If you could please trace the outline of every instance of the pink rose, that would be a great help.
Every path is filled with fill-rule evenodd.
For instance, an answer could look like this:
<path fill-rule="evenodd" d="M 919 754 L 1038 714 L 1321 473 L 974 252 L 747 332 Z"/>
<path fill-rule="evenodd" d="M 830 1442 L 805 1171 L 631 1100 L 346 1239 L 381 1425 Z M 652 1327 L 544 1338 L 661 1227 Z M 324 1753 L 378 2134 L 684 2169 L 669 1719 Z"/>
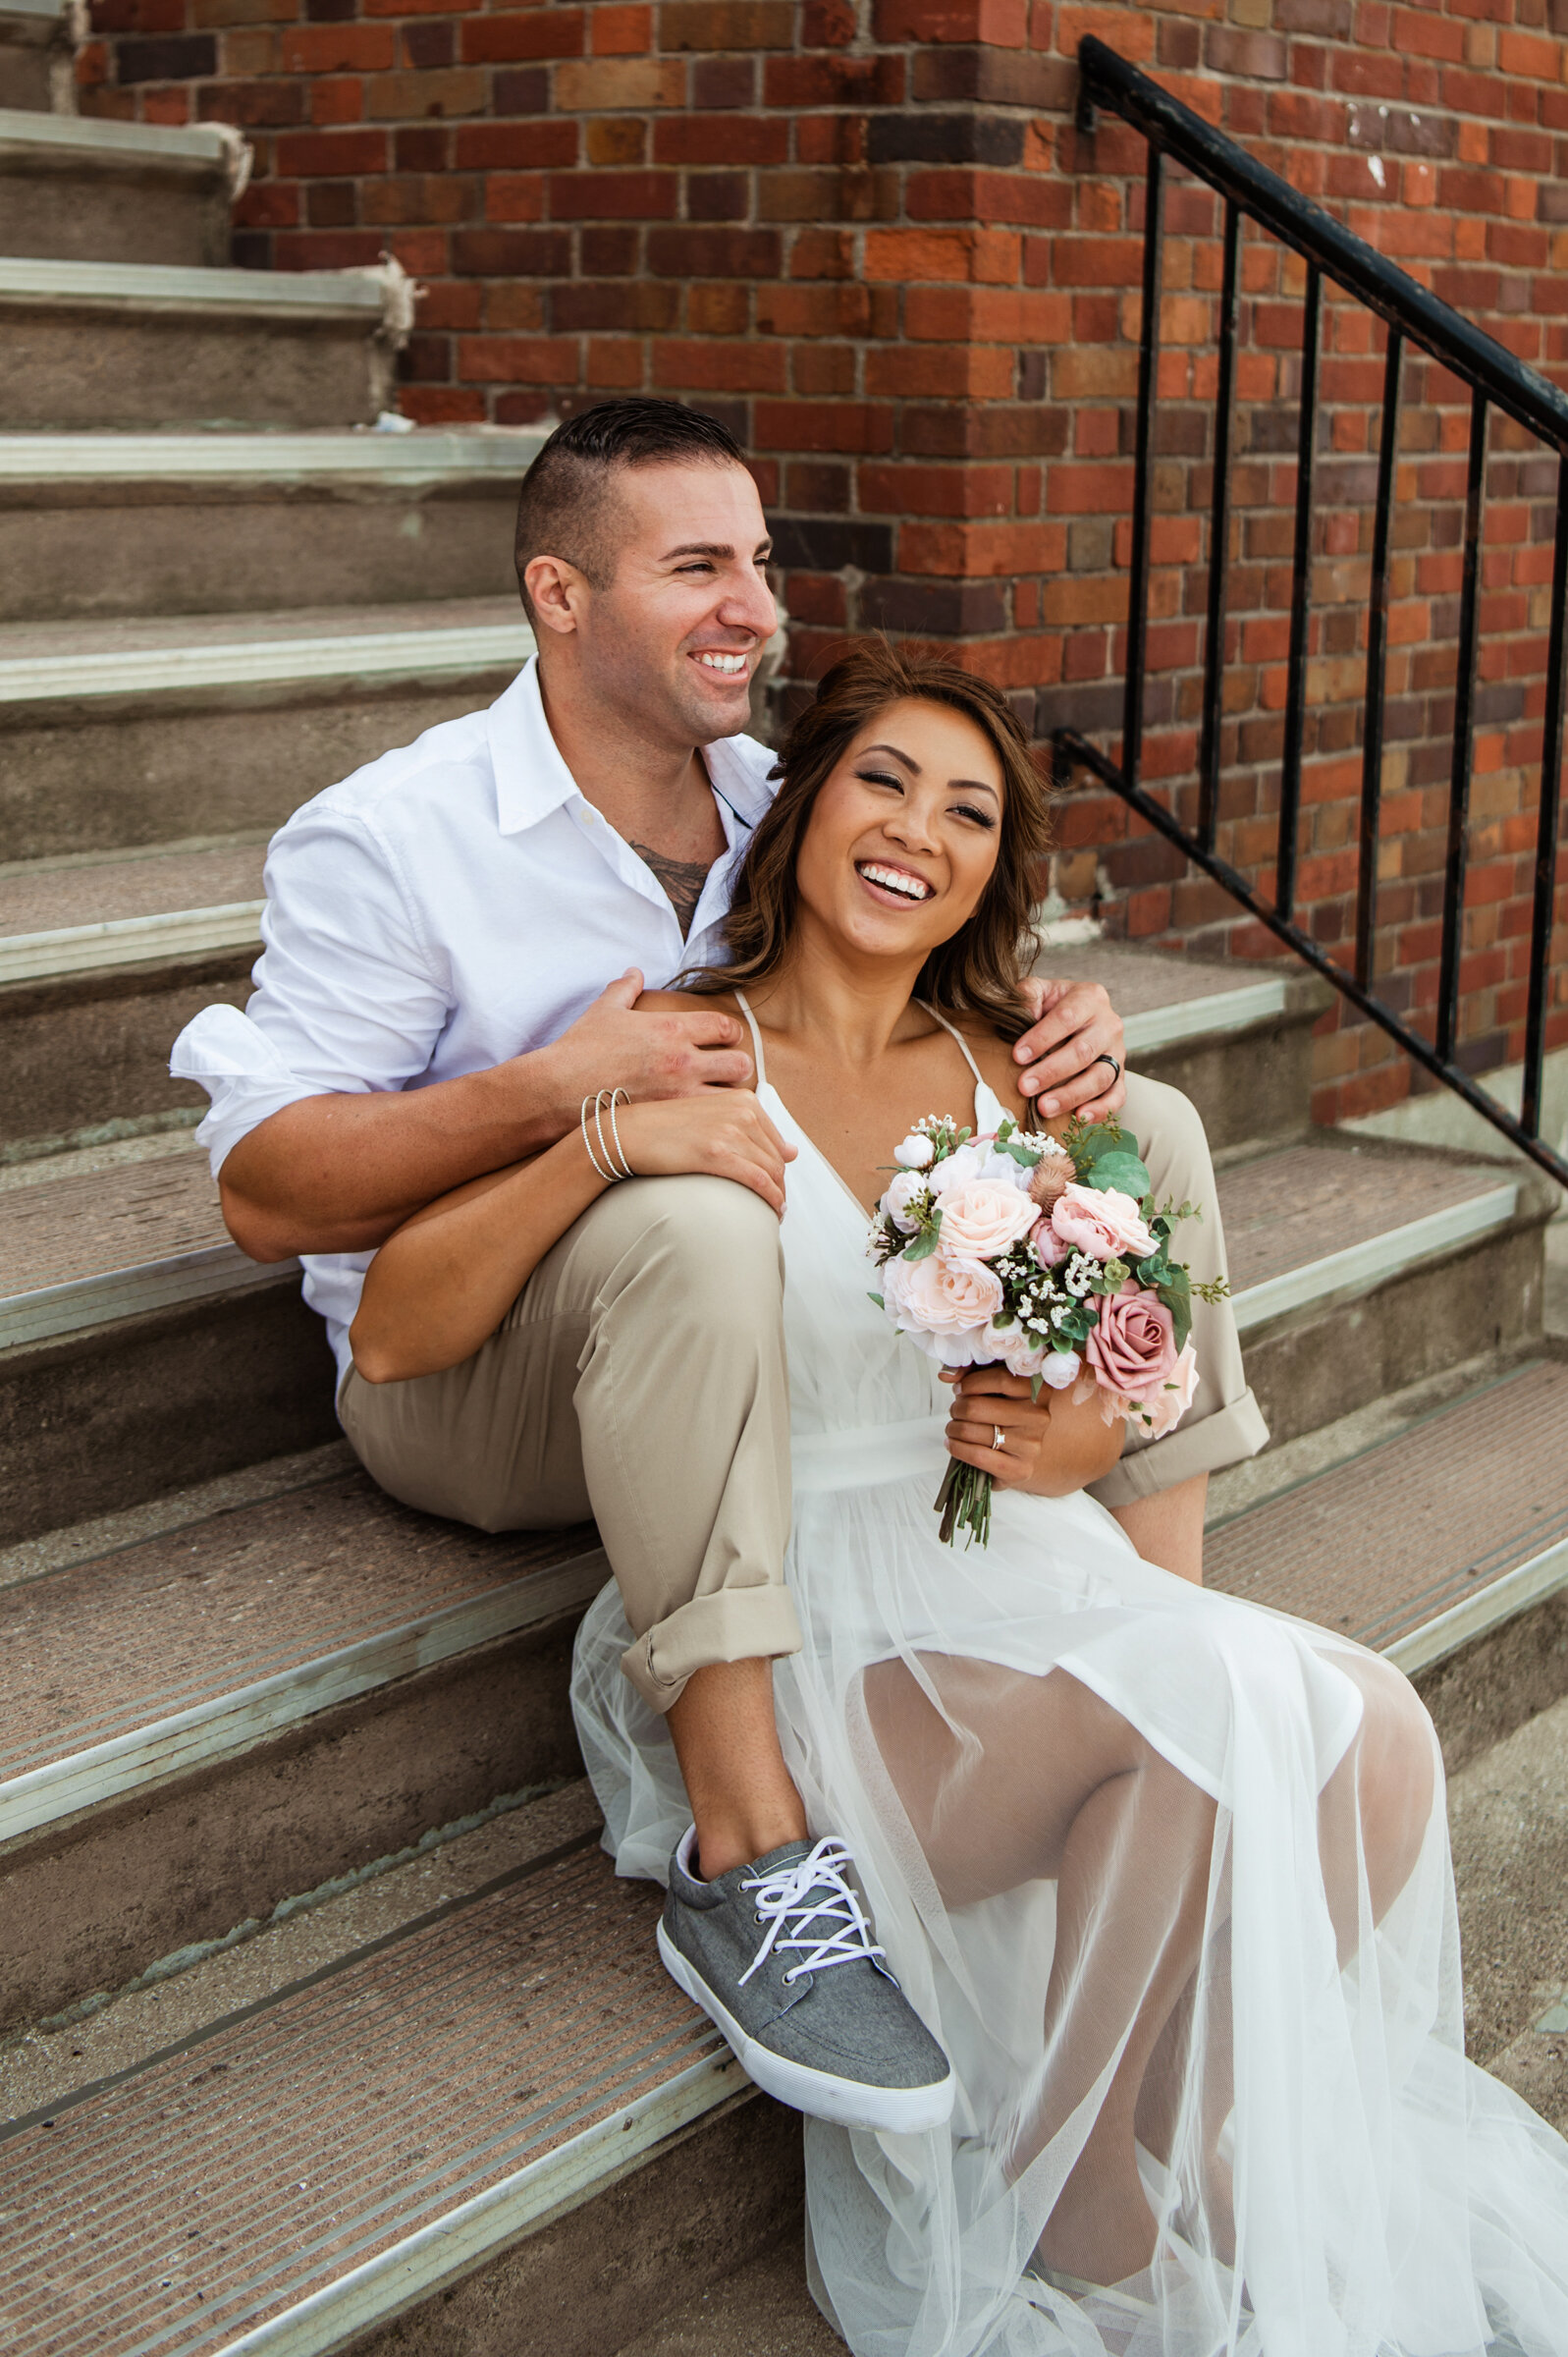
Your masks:
<path fill-rule="evenodd" d="M 1149 1403 L 1178 1365 L 1171 1315 L 1155 1293 L 1129 1279 L 1115 1294 L 1098 1301 L 1098 1321 L 1084 1344 L 1086 1363 L 1104 1389 L 1135 1403 Z"/>
<path fill-rule="evenodd" d="M 974 1178 L 960 1189 L 943 1194 L 938 1257 L 946 1262 L 988 1261 L 1001 1256 L 1035 1225 L 1039 1212 L 1027 1193 L 1003 1179 Z"/>
<path fill-rule="evenodd" d="M 1198 1368 L 1193 1343 L 1189 1340 L 1184 1345 L 1169 1376 L 1146 1398 L 1145 1404 L 1151 1411 L 1150 1434 L 1155 1438 L 1162 1438 L 1173 1428 L 1192 1403 L 1198 1384 Z"/>
<path fill-rule="evenodd" d="M 913 1262 L 901 1256 L 889 1261 L 882 1270 L 884 1295 L 897 1325 L 918 1335 L 946 1336 L 986 1325 L 1003 1305 L 1001 1282 L 983 1263 L 946 1260 L 935 1253 Z"/>
<path fill-rule="evenodd" d="M 1031 1232 L 1031 1245 L 1037 1259 L 1044 1268 L 1054 1267 L 1067 1258 L 1071 1248 L 1056 1233 L 1050 1218 L 1042 1218 Z"/>
<path fill-rule="evenodd" d="M 1143 1220 L 1137 1201 L 1116 1189 L 1094 1189 L 1075 1181 L 1068 1183 L 1050 1214 L 1054 1227 L 1064 1242 L 1102 1262 L 1112 1258 L 1139 1259 L 1154 1251 L 1155 1239 Z"/>

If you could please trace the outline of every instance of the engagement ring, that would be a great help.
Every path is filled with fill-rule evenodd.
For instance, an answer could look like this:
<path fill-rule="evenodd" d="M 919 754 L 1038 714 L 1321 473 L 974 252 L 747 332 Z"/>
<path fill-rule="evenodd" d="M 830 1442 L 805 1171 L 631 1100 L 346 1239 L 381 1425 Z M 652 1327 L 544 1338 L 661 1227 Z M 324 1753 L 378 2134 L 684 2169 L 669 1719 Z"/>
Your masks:
<path fill-rule="evenodd" d="M 992 1446 L 995 1453 L 1005 1453 L 1005 1436 L 1003 1428 L 994 1426 L 994 1437 Z"/>

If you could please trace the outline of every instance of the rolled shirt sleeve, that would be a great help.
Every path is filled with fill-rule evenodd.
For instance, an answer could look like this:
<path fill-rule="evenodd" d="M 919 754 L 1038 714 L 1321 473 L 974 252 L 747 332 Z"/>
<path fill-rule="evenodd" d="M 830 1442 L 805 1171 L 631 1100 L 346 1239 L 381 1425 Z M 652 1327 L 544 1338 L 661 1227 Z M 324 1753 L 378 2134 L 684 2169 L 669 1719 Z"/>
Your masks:
<path fill-rule="evenodd" d="M 1213 1304 L 1194 1296 L 1192 1332 L 1200 1379 L 1192 1405 L 1172 1432 L 1158 1440 L 1141 1438 L 1132 1430 L 1120 1460 L 1091 1493 L 1110 1509 L 1252 1457 L 1268 1443 L 1269 1431 L 1246 1378 L 1233 1310 L 1228 1298 Z M 1124 1124 L 1138 1138 L 1157 1203 L 1190 1201 L 1203 1215 L 1183 1222 L 1172 1239 L 1173 1256 L 1188 1265 L 1194 1286 L 1227 1276 L 1225 1250 L 1211 1156 L 1201 1118 L 1188 1099 L 1167 1085 L 1129 1070 Z"/>
<path fill-rule="evenodd" d="M 172 1050 L 170 1072 L 203 1086 L 211 1104 L 195 1137 L 208 1150 L 214 1178 L 237 1143 L 274 1113 L 313 1095 L 400 1089 L 424 1074 L 451 1012 L 449 961 L 424 939 L 415 904 L 389 845 L 362 816 L 323 802 L 306 806 L 272 843 L 266 866 L 263 952 L 252 973 L 256 991 L 243 1013 L 230 1006 L 208 1007 L 182 1031 Z"/>

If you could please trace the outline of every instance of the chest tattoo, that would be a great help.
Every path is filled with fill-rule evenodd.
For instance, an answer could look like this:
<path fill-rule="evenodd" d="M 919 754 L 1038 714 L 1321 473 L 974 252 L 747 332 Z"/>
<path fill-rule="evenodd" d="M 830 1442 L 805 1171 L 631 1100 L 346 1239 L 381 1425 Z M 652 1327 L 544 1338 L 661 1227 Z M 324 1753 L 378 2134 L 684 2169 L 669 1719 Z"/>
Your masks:
<path fill-rule="evenodd" d="M 663 888 L 676 915 L 682 937 L 686 939 L 712 862 L 703 860 L 688 861 L 669 858 L 640 842 L 633 842 L 631 847 Z"/>

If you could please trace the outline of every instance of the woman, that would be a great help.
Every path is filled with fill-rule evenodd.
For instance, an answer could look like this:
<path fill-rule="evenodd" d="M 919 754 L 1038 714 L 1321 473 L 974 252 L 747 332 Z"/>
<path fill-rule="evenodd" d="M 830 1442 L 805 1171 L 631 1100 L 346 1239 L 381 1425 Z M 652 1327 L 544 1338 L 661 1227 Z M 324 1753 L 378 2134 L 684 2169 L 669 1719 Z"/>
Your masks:
<path fill-rule="evenodd" d="M 1083 1494 L 1122 1446 L 1097 1409 L 988 1369 L 964 1374 L 943 1424 L 936 1370 L 871 1304 L 864 1226 L 895 1141 L 925 1113 L 1029 1124 L 1005 1043 L 1026 1021 L 1016 994 L 1043 804 L 1022 735 L 1000 695 L 947 664 L 866 647 L 835 667 L 784 752 L 779 799 L 759 829 L 730 923 L 730 964 L 690 987 L 730 995 L 753 1031 L 757 1093 L 625 1107 L 618 1149 L 632 1173 L 716 1171 L 759 1191 L 784 1216 L 795 1496 L 788 1572 L 806 1641 L 774 1674 L 784 1750 L 812 1819 L 848 1838 L 888 1955 L 960 2081 L 951 2128 L 895 2139 L 807 2122 L 812 2286 L 857 2357 L 1453 2357 L 1568 2351 L 1568 2146 L 1463 2058 L 1452 1888 L 1435 1738 L 1408 1682 L 1350 1641 L 1204 1590 L 1140 1559 L 1112 1518 Z M 585 1136 L 436 1206 L 391 1240 L 372 1267 L 352 1341 L 379 1374 L 455 1361 L 496 1325 L 533 1263 L 608 1181 Z M 583 1623 L 573 1683 L 579 1729 L 622 1871 L 658 1871 L 688 1814 L 667 1734 L 618 1671 L 628 1634 L 611 1587 Z M 946 1450 L 999 1481 L 990 1550 L 943 1548 L 931 1507 Z M 432 1284 L 452 1277 L 432 1329 Z"/>

